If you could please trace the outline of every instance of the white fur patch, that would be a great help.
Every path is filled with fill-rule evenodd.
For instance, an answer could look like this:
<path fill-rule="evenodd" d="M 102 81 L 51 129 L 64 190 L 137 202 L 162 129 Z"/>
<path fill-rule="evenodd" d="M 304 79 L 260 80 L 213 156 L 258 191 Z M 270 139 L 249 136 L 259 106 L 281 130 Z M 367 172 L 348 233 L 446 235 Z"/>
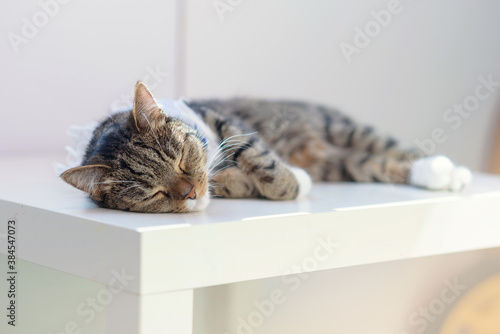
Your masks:
<path fill-rule="evenodd" d="M 72 144 L 65 147 L 67 154 L 65 163 L 55 163 L 54 167 L 57 174 L 59 175 L 71 168 L 77 167 L 81 165 L 84 156 L 89 142 L 90 142 L 94 131 L 98 126 L 98 122 L 94 122 L 84 126 L 70 126 L 67 130 L 67 135 L 71 138 Z"/>
<path fill-rule="evenodd" d="M 292 172 L 297 180 L 299 185 L 299 191 L 297 197 L 297 199 L 304 198 L 309 192 L 312 186 L 312 182 L 311 178 L 308 173 L 304 170 L 300 168 L 294 167 L 289 167 Z"/>
<path fill-rule="evenodd" d="M 208 190 L 203 197 L 195 200 L 187 200 L 185 201 L 185 205 L 189 212 L 195 212 L 204 211 L 207 207 L 210 201 L 210 198 Z"/>
<path fill-rule="evenodd" d="M 452 177 L 452 182 L 450 186 L 450 190 L 456 191 L 460 190 L 472 182 L 473 177 L 471 172 L 468 168 L 461 166 L 459 166 L 454 169 Z"/>
<path fill-rule="evenodd" d="M 472 174 L 468 168 L 460 166 L 455 166 L 450 159 L 444 156 L 433 156 L 419 159 L 413 165 L 410 172 L 410 184 L 421 187 L 433 190 L 446 190 L 457 191 L 462 189 L 472 182 Z"/>

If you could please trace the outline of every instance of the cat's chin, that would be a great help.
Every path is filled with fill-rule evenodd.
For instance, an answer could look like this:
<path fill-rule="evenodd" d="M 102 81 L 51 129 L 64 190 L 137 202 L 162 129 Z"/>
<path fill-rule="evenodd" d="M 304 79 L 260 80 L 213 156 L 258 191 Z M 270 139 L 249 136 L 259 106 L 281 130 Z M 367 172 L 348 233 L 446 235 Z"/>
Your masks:
<path fill-rule="evenodd" d="M 210 201 L 210 199 L 209 192 L 207 191 L 204 196 L 200 197 L 199 199 L 191 200 L 186 200 L 185 205 L 188 210 L 188 212 L 197 212 L 204 211 L 207 207 Z"/>

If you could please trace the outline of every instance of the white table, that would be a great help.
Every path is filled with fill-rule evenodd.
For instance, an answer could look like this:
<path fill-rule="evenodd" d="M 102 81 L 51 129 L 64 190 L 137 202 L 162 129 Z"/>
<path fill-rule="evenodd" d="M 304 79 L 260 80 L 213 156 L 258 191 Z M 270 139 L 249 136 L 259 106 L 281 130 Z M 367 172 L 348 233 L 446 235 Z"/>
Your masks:
<path fill-rule="evenodd" d="M 52 334 L 85 332 L 93 326 L 102 328 L 103 333 L 118 334 L 136 333 L 147 334 L 167 333 L 186 334 L 193 332 L 193 292 L 201 288 L 275 277 L 293 273 L 328 270 L 430 256 L 500 247 L 500 177 L 476 173 L 473 184 L 462 193 L 432 192 L 401 185 L 359 184 L 315 184 L 308 198 L 300 201 L 276 202 L 257 200 L 212 200 L 206 212 L 189 214 L 141 214 L 97 208 L 83 193 L 68 186 L 55 175 L 51 163 L 63 160 L 58 155 L 4 157 L 0 159 L 0 192 L 1 234 L 6 235 L 6 220 L 15 218 L 18 225 L 18 257 L 33 276 L 41 275 L 48 270 L 76 284 L 87 284 L 105 307 L 105 312 L 97 311 L 93 320 L 87 305 L 73 312 L 62 321 L 50 323 Z M 34 326 L 29 317 L 37 318 L 36 328 L 44 328 L 44 321 L 19 304 L 19 328 L 5 327 L 11 331 Z M 56 302 L 62 305 L 74 296 L 65 294 L 39 303 L 48 308 Z M 60 286 L 55 288 L 50 283 L 38 288 L 59 291 L 73 291 Z M 30 298 L 19 284 L 19 296 L 26 300 Z M 2 254 L 6 254 L 5 238 L 0 245 Z M 119 272 L 125 272 L 125 278 L 115 279 Z M 78 307 L 78 298 L 67 305 Z M 117 291 L 121 281 L 125 286 L 123 291 Z M 24 273 L 19 270 L 20 281 Z"/>

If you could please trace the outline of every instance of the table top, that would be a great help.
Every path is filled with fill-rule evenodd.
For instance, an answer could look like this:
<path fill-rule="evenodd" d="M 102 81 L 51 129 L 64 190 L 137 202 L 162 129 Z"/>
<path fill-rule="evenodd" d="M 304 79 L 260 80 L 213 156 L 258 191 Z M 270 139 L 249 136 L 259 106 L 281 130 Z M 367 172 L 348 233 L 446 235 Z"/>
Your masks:
<path fill-rule="evenodd" d="M 83 218 L 111 226 L 115 226 L 140 232 L 161 229 L 168 229 L 245 220 L 251 220 L 292 215 L 301 215 L 358 209 L 427 203 L 456 200 L 480 194 L 500 192 L 500 177 L 486 174 L 475 174 L 474 183 L 464 191 L 457 193 L 445 191 L 429 191 L 405 185 L 362 183 L 325 183 L 315 184 L 307 198 L 293 201 L 274 201 L 255 199 L 213 199 L 205 212 L 176 214 L 149 214 L 125 212 L 97 207 L 85 193 L 68 185 L 59 178 L 53 168 L 54 162 L 61 161 L 64 157 L 56 155 L 32 155 L 28 156 L 13 156 L 0 158 L 0 199 L 76 217 Z"/>
<path fill-rule="evenodd" d="M 143 214 L 98 208 L 81 192 L 64 183 L 54 172 L 53 163 L 64 160 L 64 156 L 42 155 L 0 157 L 0 215 L 3 222 L 15 216 L 19 221 L 19 258 L 75 275 L 106 284 L 111 274 L 124 268 L 136 278 L 127 288 L 130 292 L 141 294 L 161 293 L 292 274 L 449 253 L 500 247 L 500 176 L 475 173 L 473 182 L 465 191 L 457 193 L 428 191 L 404 185 L 345 183 L 316 184 L 306 199 L 282 202 L 248 199 L 213 199 L 205 212 L 184 214 Z M 6 224 L 0 224 L 0 237 L 6 235 Z M 6 247 L 0 246 L 0 253 L 6 253 Z"/>

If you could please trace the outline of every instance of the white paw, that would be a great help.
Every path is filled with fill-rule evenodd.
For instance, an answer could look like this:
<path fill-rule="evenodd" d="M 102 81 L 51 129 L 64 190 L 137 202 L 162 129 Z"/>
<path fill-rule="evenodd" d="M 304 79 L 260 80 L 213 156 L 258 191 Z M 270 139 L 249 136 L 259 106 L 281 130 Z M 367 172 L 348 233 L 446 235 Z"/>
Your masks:
<path fill-rule="evenodd" d="M 298 194 L 296 198 L 298 199 L 303 198 L 308 194 L 312 186 L 312 182 L 311 178 L 308 173 L 304 170 L 300 168 L 294 167 L 289 167 L 291 171 L 294 175 L 298 182 L 299 186 L 299 190 Z"/>
<path fill-rule="evenodd" d="M 452 182 L 450 186 L 450 190 L 457 191 L 462 189 L 471 183 L 473 178 L 472 175 L 471 171 L 467 168 L 462 166 L 459 166 L 454 169 L 452 177 Z"/>
<path fill-rule="evenodd" d="M 433 156 L 419 159 L 413 165 L 410 172 L 410 184 L 421 187 L 433 190 L 448 190 L 457 191 L 462 189 L 472 182 L 472 174 L 468 168 L 460 166 L 455 166 L 448 157 L 440 156 Z"/>

